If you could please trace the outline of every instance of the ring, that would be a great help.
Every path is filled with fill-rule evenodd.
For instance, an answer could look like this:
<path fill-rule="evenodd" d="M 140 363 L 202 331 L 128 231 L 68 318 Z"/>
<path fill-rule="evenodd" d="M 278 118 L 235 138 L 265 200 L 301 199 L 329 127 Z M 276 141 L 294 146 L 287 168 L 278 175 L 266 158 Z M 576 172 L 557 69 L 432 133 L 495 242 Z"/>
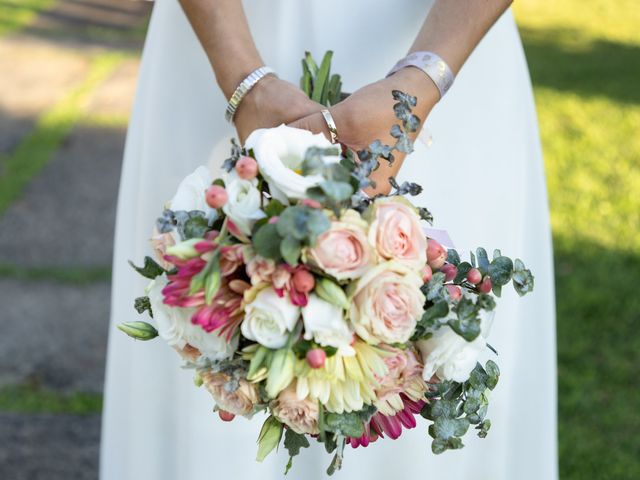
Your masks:
<path fill-rule="evenodd" d="M 336 125 L 334 120 L 329 110 L 324 108 L 321 112 L 326 123 L 330 134 L 330 140 L 332 144 L 338 143 L 338 134 Z"/>

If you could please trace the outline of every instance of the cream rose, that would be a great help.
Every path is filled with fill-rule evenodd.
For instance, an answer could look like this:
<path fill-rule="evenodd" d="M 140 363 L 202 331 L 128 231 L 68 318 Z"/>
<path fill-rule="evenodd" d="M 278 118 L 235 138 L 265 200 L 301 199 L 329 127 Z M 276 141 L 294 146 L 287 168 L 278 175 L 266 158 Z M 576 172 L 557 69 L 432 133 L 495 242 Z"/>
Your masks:
<path fill-rule="evenodd" d="M 314 247 L 309 249 L 307 253 L 307 258 L 325 272 L 339 280 L 360 278 L 372 262 L 372 252 L 369 246 L 366 231 L 368 224 L 361 218 L 359 213 L 353 210 L 347 210 L 338 221 L 332 221 L 330 229 L 320 235 Z"/>
<path fill-rule="evenodd" d="M 197 309 L 192 308 L 171 307 L 163 303 L 163 298 L 162 290 L 168 283 L 166 276 L 162 275 L 153 280 L 147 289 L 153 313 L 153 317 L 157 326 L 159 335 L 171 346 L 179 350 L 183 349 L 188 345 L 197 349 L 206 357 L 212 360 L 219 360 L 231 357 L 236 349 L 238 342 L 237 337 L 229 343 L 215 332 L 206 332 L 202 327 L 191 322 L 191 318 Z"/>
<path fill-rule="evenodd" d="M 383 343 L 403 343 L 408 341 L 415 328 L 417 320 L 422 314 L 425 298 L 420 289 L 422 285 L 422 279 L 418 274 L 398 262 L 392 261 L 380 264 L 370 270 L 358 280 L 350 293 L 351 304 L 350 317 L 356 332 L 362 339 L 371 344 Z"/>
<path fill-rule="evenodd" d="M 284 423 L 297 433 L 314 435 L 319 433 L 318 421 L 319 419 L 319 413 L 318 402 L 306 397 L 300 400 L 296 393 L 296 383 L 294 382 L 284 389 L 271 404 L 271 408 L 274 415 L 277 419 Z"/>
<path fill-rule="evenodd" d="M 343 309 L 324 300 L 315 294 L 309 295 L 307 306 L 302 308 L 302 315 L 305 331 L 304 338 L 307 340 L 313 340 L 323 346 L 329 346 L 338 348 L 343 355 L 351 355 L 356 354 L 351 345 L 353 338 L 353 333 L 343 315 Z"/>
<path fill-rule="evenodd" d="M 241 232 L 247 236 L 251 234 L 251 229 L 256 221 L 266 216 L 261 207 L 261 192 L 256 188 L 257 180 L 244 180 L 238 177 L 234 174 L 229 176 L 225 187 L 228 195 L 228 201 L 223 207 L 223 211 L 233 222 Z"/>
<path fill-rule="evenodd" d="M 430 339 L 416 342 L 416 346 L 420 351 L 424 362 L 423 377 L 425 381 L 429 381 L 434 374 L 441 380 L 452 380 L 460 383 L 468 380 L 471 372 L 486 348 L 486 339 L 481 335 L 470 343 L 456 333 L 449 326 L 443 326 L 435 332 Z"/>
<path fill-rule="evenodd" d="M 269 185 L 272 196 L 287 205 L 291 199 L 295 200 L 305 198 L 307 189 L 316 185 L 324 179 L 320 174 L 304 176 L 299 173 L 307 149 L 311 147 L 331 148 L 332 144 L 321 134 L 315 135 L 308 131 L 282 125 L 276 128 L 263 129 L 255 130 L 248 138 L 245 143 L 246 149 L 253 149 L 260 172 Z M 336 157 L 325 157 L 326 162 L 336 162 L 340 159 Z"/>
<path fill-rule="evenodd" d="M 213 397 L 218 407 L 235 415 L 239 415 L 247 417 L 251 416 L 254 407 L 260 400 L 256 385 L 253 384 L 244 379 L 240 379 L 238 388 L 235 390 L 228 389 L 228 383 L 232 378 L 224 373 L 208 372 L 201 375 L 202 380 L 205 387 Z"/>
<path fill-rule="evenodd" d="M 260 291 L 252 302 L 245 306 L 245 317 L 241 325 L 242 334 L 250 340 L 255 341 L 268 348 L 277 349 L 284 346 L 290 333 L 294 328 L 300 316 L 300 308 L 293 305 L 287 297 L 279 297 L 273 288 L 267 288 Z"/>
<path fill-rule="evenodd" d="M 217 215 L 216 211 L 207 205 L 205 198 L 205 192 L 212 182 L 212 176 L 208 168 L 200 165 L 194 172 L 183 179 L 179 185 L 176 193 L 173 198 L 169 203 L 171 210 L 176 211 L 192 211 L 196 210 L 203 211 L 208 220 L 214 219 Z"/>
<path fill-rule="evenodd" d="M 420 218 L 414 207 L 405 199 L 399 196 L 377 199 L 372 208 L 372 221 L 369 232 L 369 240 L 383 259 L 394 260 L 414 269 L 421 269 L 426 264 L 427 258 L 426 252 L 427 241 L 420 224 Z"/>

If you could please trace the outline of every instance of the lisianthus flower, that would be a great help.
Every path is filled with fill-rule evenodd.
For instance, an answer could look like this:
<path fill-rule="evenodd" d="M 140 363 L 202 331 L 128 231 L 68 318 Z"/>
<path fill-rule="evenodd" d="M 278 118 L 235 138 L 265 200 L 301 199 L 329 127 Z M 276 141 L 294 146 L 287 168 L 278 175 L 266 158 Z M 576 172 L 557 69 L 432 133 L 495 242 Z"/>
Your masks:
<path fill-rule="evenodd" d="M 330 412 L 340 413 L 361 410 L 365 404 L 373 404 L 377 397 L 375 391 L 380 385 L 378 379 L 384 377 L 388 372 L 384 359 L 388 352 L 359 340 L 355 340 L 353 347 L 354 355 L 349 356 L 339 352 L 332 356 L 327 358 L 323 368 L 312 369 L 304 359 L 299 359 L 296 368 L 298 398 L 304 398 L 308 396 L 314 400 L 322 402 Z"/>

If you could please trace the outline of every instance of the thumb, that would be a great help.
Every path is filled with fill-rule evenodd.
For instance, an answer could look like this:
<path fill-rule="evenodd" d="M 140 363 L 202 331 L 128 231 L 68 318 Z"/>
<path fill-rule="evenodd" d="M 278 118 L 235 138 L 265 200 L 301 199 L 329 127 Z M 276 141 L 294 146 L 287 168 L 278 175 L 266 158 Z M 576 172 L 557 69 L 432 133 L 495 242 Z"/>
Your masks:
<path fill-rule="evenodd" d="M 327 139 L 330 139 L 330 136 L 328 128 L 321 113 L 317 112 L 307 116 L 288 124 L 290 127 L 302 129 L 307 130 L 315 134 L 321 133 L 324 134 Z"/>

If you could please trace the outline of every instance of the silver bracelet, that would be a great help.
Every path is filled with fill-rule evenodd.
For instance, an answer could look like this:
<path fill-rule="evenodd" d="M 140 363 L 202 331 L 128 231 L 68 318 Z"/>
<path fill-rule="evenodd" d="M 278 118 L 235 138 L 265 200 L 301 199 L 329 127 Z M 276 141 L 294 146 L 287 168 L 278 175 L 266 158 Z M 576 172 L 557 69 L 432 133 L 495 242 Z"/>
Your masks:
<path fill-rule="evenodd" d="M 440 93 L 441 99 L 450 88 L 454 81 L 455 77 L 451 69 L 443 59 L 433 52 L 423 51 L 411 53 L 397 63 L 388 74 L 387 77 L 406 67 L 415 67 L 422 71 L 434 82 Z"/>
<path fill-rule="evenodd" d="M 274 70 L 267 66 L 262 66 L 252 72 L 241 82 L 232 95 L 228 102 L 225 114 L 225 118 L 229 123 L 233 123 L 234 116 L 241 102 L 248 92 L 264 77 L 269 74 L 275 74 Z"/>

